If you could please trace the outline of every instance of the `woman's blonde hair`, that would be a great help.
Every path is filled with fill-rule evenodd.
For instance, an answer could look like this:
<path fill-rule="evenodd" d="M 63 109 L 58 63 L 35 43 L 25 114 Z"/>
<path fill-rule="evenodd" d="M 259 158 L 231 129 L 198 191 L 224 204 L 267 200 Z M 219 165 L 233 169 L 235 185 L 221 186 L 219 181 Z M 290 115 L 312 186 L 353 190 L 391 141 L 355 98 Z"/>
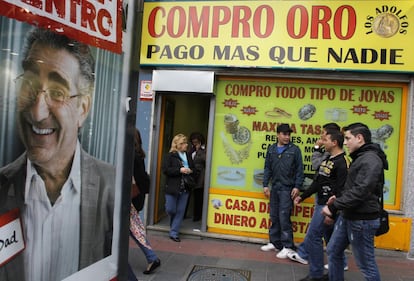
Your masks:
<path fill-rule="evenodd" d="M 181 142 L 187 142 L 187 137 L 183 134 L 177 134 L 173 139 L 171 143 L 171 147 L 169 152 L 176 152 L 178 151 L 178 147 Z"/>

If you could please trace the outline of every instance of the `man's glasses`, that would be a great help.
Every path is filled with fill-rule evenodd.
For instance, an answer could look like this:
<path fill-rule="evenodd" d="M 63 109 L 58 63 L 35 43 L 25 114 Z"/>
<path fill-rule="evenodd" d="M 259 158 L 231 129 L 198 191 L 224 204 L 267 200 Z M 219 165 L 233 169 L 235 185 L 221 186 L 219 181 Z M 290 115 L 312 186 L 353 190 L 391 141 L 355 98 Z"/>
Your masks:
<path fill-rule="evenodd" d="M 39 81 L 32 79 L 26 78 L 23 74 L 19 76 L 13 81 L 15 82 L 21 98 L 25 98 L 27 102 L 34 103 L 40 94 L 44 94 L 45 99 L 46 103 L 50 106 L 58 106 L 64 103 L 73 98 L 78 97 L 83 95 L 81 94 L 73 95 L 71 96 L 66 89 L 62 86 L 56 85 L 52 87 L 48 88 L 44 90 L 42 89 Z"/>

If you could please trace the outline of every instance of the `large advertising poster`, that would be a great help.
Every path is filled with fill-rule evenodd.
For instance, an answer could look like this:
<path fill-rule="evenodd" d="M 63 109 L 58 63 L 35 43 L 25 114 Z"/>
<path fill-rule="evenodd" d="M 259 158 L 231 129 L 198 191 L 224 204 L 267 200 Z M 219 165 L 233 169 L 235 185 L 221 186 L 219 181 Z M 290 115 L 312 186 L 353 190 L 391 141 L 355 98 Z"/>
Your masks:
<path fill-rule="evenodd" d="M 122 67 L 123 57 L 116 46 L 120 41 L 121 27 L 118 34 L 106 24 L 109 16 L 115 21 L 120 15 L 120 1 L 111 1 L 116 9 L 107 14 L 101 1 L 93 1 L 79 13 L 80 7 L 72 1 L 1 1 L 0 32 L 0 252 L 0 281 L 27 280 L 116 280 L 118 272 L 119 213 L 122 190 L 118 184 L 120 175 L 115 171 L 124 139 L 124 128 L 119 128 L 123 71 Z M 86 26 L 99 25 L 98 19 L 105 22 L 99 31 L 111 30 L 111 39 L 93 32 L 88 34 Z M 59 24 L 58 17 L 69 19 L 70 28 Z M 85 15 L 95 7 L 97 19 L 92 20 L 92 15 Z M 86 22 L 75 19 L 74 15 L 87 18 Z M 70 17 L 65 6 L 74 9 Z M 77 35 L 74 31 L 78 23 L 80 28 Z M 28 22 L 22 22 L 24 13 Z"/>
<path fill-rule="evenodd" d="M 65 0 L 55 1 L 46 1 L 36 0 L 28 1 L 0 0 L 0 14 L 41 27 L 57 31 L 77 40 L 94 46 L 120 53 L 122 48 L 122 11 L 121 0 L 80 1 L 69 1 Z"/>
<path fill-rule="evenodd" d="M 282 123 L 288 123 L 293 130 L 290 140 L 301 148 L 306 178 L 303 188 L 307 188 L 312 181 L 313 171 L 311 161 L 314 143 L 320 136 L 323 124 L 335 122 L 342 127 L 355 122 L 363 122 L 369 126 L 374 142 L 378 143 L 386 153 L 390 168 L 385 174 L 385 187 L 384 196 L 385 204 L 388 209 L 399 209 L 399 196 L 402 177 L 401 172 L 404 144 L 404 136 L 407 89 L 404 84 L 336 81 L 322 81 L 294 79 L 274 79 L 220 78 L 217 84 L 217 104 L 215 116 L 209 207 L 208 224 L 210 230 L 245 232 L 267 233 L 268 219 L 268 202 L 263 195 L 262 184 L 264 163 L 267 148 L 276 141 L 276 127 Z M 312 212 L 312 201 L 295 207 L 292 219 L 297 232 L 304 234 L 307 226 L 303 219 L 310 219 Z"/>

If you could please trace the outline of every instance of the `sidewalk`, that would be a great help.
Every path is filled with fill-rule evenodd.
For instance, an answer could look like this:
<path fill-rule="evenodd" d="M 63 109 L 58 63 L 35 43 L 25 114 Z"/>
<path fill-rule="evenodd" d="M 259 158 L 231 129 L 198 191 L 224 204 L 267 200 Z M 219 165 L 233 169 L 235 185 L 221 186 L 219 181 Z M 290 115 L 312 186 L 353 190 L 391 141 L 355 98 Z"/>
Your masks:
<path fill-rule="evenodd" d="M 194 265 L 246 270 L 251 272 L 251 281 L 296 281 L 306 276 L 308 272 L 308 266 L 288 260 L 282 260 L 275 257 L 276 252 L 264 252 L 260 250 L 260 244 L 203 237 L 191 235 L 181 235 L 181 243 L 171 241 L 166 232 L 149 230 L 148 235 L 150 241 L 161 261 L 161 266 L 151 275 L 141 274 L 147 265 L 144 255 L 135 243 L 130 239 L 129 261 L 139 281 L 186 281 Z M 414 281 L 414 261 L 408 260 L 404 252 L 377 250 L 377 262 L 381 273 L 382 281 Z M 355 264 L 352 253 L 348 253 L 349 271 L 345 272 L 345 280 L 350 281 L 365 281 Z M 239 280 L 217 276 L 217 278 L 207 280 Z"/>

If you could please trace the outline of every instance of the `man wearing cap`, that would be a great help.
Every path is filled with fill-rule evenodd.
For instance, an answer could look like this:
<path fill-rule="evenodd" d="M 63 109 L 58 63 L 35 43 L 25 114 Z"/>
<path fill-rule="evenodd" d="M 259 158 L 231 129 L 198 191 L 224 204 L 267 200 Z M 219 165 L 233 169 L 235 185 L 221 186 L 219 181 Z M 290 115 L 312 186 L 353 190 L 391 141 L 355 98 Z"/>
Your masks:
<path fill-rule="evenodd" d="M 270 146 L 267 151 L 264 168 L 263 188 L 265 196 L 270 198 L 270 218 L 272 223 L 269 229 L 269 237 L 270 243 L 262 247 L 272 248 L 280 251 L 275 257 L 283 259 L 288 258 L 288 253 L 295 249 L 293 238 L 293 231 L 290 217 L 293 206 L 293 199 L 299 195 L 299 190 L 303 183 L 304 178 L 302 157 L 300 149 L 290 141 L 290 136 L 293 131 L 288 124 L 280 124 L 277 128 L 277 143 Z M 269 181 L 271 181 L 271 190 L 270 188 Z"/>

